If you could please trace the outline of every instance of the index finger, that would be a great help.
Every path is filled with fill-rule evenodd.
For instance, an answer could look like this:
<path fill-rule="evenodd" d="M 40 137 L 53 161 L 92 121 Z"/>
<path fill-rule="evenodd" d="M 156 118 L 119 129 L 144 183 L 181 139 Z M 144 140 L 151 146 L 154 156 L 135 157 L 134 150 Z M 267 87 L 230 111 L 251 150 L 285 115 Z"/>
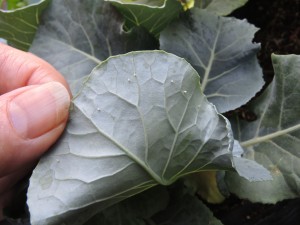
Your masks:
<path fill-rule="evenodd" d="M 36 85 L 54 81 L 60 82 L 62 84 L 69 90 L 68 84 L 60 73 L 53 67 L 45 61 L 34 55 L 33 54 L 21 51 L 0 43 L 0 95 L 18 88 L 30 85 Z"/>

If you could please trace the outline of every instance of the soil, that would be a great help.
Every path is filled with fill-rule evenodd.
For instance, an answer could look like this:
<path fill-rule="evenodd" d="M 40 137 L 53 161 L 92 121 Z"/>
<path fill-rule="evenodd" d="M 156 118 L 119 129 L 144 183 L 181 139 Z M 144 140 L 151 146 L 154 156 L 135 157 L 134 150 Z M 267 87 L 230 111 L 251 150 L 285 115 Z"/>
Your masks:
<path fill-rule="evenodd" d="M 271 61 L 271 53 L 280 54 L 300 54 L 300 0 L 249 0 L 245 6 L 232 13 L 231 16 L 241 19 L 247 19 L 249 23 L 253 24 L 260 29 L 255 35 L 254 42 L 261 43 L 261 50 L 258 55 L 259 60 L 267 83 L 271 81 L 273 77 L 273 69 Z"/>
<path fill-rule="evenodd" d="M 253 24 L 260 29 L 255 35 L 254 42 L 261 43 L 261 50 L 258 54 L 259 62 L 263 70 L 264 78 L 266 82 L 265 88 L 272 80 L 274 75 L 271 59 L 271 54 L 300 54 L 300 0 L 249 0 L 246 5 L 229 15 L 241 19 L 247 19 L 249 23 Z M 223 203 L 219 205 L 211 205 L 209 206 L 217 218 L 221 220 L 224 225 L 300 225 L 300 199 L 286 200 L 273 205 L 261 204 L 254 204 L 245 200 L 241 200 L 234 196 L 232 196 Z M 241 109 L 247 110 L 247 105 Z"/>
<path fill-rule="evenodd" d="M 245 200 L 241 200 L 234 196 L 232 196 L 220 205 L 209 205 L 209 207 L 213 212 L 215 217 L 216 217 L 225 225 L 300 225 L 300 198 L 296 199 L 288 200 L 283 201 L 276 204 L 268 204 L 252 203 Z"/>

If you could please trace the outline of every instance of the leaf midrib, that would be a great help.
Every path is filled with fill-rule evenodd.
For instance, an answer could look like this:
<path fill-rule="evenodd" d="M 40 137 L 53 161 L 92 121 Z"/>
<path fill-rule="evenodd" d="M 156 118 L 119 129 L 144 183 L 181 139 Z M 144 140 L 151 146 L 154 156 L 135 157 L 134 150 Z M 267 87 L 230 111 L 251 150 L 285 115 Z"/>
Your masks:
<path fill-rule="evenodd" d="M 82 109 L 75 104 L 75 101 L 74 103 L 74 107 L 75 107 L 90 121 L 99 133 L 109 140 L 118 147 L 130 158 L 144 169 L 156 182 L 160 184 L 164 184 L 164 181 L 149 167 L 141 160 L 133 154 L 124 146 L 98 128 L 92 120 L 86 115 Z"/>
<path fill-rule="evenodd" d="M 55 42 L 57 42 L 68 47 L 66 48 L 70 48 L 69 49 L 79 53 L 83 55 L 87 58 L 93 61 L 98 64 L 100 64 L 102 61 L 97 58 L 96 57 L 81 50 L 61 40 L 53 38 L 54 37 L 47 37 L 50 39 Z"/>
<path fill-rule="evenodd" d="M 253 138 L 246 141 L 240 143 L 242 147 L 247 147 L 267 141 L 284 135 L 295 131 L 300 130 L 300 124 L 296 124 L 298 125 L 292 126 L 291 127 L 281 130 L 277 131 L 273 133 L 258 137 Z"/>
<path fill-rule="evenodd" d="M 209 77 L 211 70 L 215 57 L 215 53 L 221 30 L 221 28 L 222 24 L 221 23 L 217 29 L 217 33 L 215 37 L 214 42 L 212 47 L 210 56 L 207 67 L 205 69 L 205 74 L 204 74 L 201 86 L 202 90 L 205 91 L 206 86 L 208 82 Z"/>

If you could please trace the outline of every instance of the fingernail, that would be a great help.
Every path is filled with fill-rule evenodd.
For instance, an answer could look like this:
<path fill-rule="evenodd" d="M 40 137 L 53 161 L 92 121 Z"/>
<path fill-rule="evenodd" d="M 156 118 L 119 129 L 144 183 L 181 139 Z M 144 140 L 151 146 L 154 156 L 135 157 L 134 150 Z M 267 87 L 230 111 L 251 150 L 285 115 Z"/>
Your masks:
<path fill-rule="evenodd" d="M 24 92 L 12 99 L 10 103 L 8 108 L 8 112 L 12 126 L 14 127 L 16 133 L 23 138 L 28 138 L 30 139 L 38 137 L 50 131 L 55 128 L 63 122 L 66 121 L 68 115 L 70 102 L 70 97 L 65 87 L 61 84 L 57 82 L 51 82 L 35 87 Z"/>

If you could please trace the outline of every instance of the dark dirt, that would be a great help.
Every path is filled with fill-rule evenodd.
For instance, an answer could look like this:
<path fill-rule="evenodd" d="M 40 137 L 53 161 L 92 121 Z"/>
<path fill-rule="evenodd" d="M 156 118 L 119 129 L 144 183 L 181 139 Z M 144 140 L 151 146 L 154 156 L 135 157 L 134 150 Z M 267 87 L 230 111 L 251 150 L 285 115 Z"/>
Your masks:
<path fill-rule="evenodd" d="M 271 54 L 300 54 L 300 0 L 250 0 L 246 5 L 232 13 L 232 16 L 242 19 L 246 19 L 260 29 L 255 36 L 254 41 L 261 43 L 261 50 L 258 55 L 259 62 L 263 70 L 264 78 L 266 82 L 266 86 L 272 81 L 274 74 L 271 59 Z M 215 216 L 221 220 L 224 225 L 300 225 L 300 199 L 287 200 L 274 205 L 251 203 L 245 200 L 241 200 L 232 195 L 223 203 L 219 205 L 209 205 Z M 244 106 L 243 108 L 239 109 L 238 113 L 246 111 L 248 106 Z"/>
<path fill-rule="evenodd" d="M 300 225 L 300 199 L 287 200 L 280 202 L 276 204 L 266 204 L 252 203 L 245 200 L 241 200 L 234 196 L 232 196 L 223 203 L 219 205 L 209 205 L 215 216 L 225 225 Z"/>
<path fill-rule="evenodd" d="M 256 42 L 261 43 L 261 50 L 258 56 L 260 63 L 262 67 L 266 82 L 271 82 L 274 73 L 271 62 L 271 53 L 280 54 L 300 54 L 300 0 L 249 0 L 249 2 L 243 7 L 232 13 L 232 16 L 242 19 L 246 19 L 260 29 L 256 34 L 254 40 Z"/>

